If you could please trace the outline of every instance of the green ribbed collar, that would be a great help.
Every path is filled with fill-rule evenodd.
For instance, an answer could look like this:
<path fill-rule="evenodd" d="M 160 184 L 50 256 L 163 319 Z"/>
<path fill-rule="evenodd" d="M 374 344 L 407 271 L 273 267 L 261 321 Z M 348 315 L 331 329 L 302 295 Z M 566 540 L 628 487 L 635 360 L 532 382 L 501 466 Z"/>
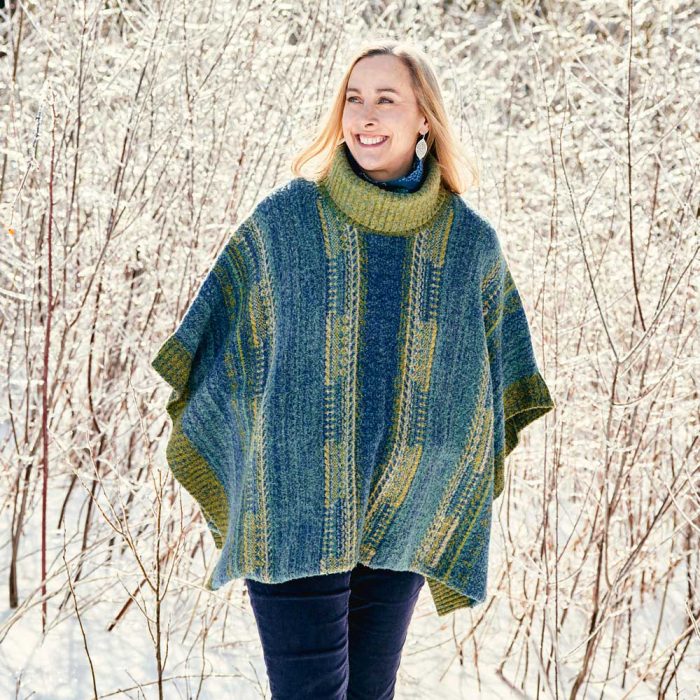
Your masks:
<path fill-rule="evenodd" d="M 328 175 L 319 183 L 342 212 L 362 226 L 378 232 L 390 234 L 403 234 L 413 232 L 427 224 L 433 219 L 450 194 L 441 183 L 439 166 L 432 153 L 428 153 L 424 164 L 426 171 L 425 180 L 419 189 L 414 192 L 394 192 L 382 188 L 361 178 L 354 172 L 345 152 L 345 143 L 342 142 L 336 146 Z"/>

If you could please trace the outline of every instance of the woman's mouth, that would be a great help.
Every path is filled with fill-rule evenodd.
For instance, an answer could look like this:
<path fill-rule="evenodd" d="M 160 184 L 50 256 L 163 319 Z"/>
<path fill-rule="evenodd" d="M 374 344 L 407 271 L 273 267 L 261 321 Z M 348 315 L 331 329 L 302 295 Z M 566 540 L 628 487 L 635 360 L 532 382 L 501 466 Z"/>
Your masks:
<path fill-rule="evenodd" d="M 360 135 L 356 135 L 356 142 L 364 148 L 372 149 L 373 148 L 378 148 L 388 141 L 389 137 L 387 136 L 383 136 L 371 137 L 363 135 L 361 141 Z"/>

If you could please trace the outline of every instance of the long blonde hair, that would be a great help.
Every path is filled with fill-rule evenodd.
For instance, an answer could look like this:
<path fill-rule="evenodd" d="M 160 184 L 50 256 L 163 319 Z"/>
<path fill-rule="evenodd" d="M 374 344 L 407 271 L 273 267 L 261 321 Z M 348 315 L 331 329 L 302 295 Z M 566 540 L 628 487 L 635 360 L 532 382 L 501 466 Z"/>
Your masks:
<path fill-rule="evenodd" d="M 439 82 L 429 57 L 418 47 L 407 42 L 389 39 L 382 39 L 363 44 L 355 53 L 341 81 L 331 105 L 322 119 L 310 144 L 292 158 L 291 169 L 295 176 L 306 177 L 302 171 L 303 167 L 314 158 L 320 157 L 317 166 L 310 169 L 310 179 L 320 180 L 328 174 L 336 146 L 343 141 L 342 120 L 347 85 L 353 68 L 360 59 L 371 56 L 388 54 L 398 57 L 410 71 L 412 85 L 419 109 L 425 116 L 429 124 L 429 131 L 426 139 L 429 151 L 437 159 L 441 172 L 441 178 L 445 188 L 454 193 L 462 194 L 472 186 L 478 186 L 480 181 L 478 168 L 472 159 L 467 155 L 448 118 Z"/>

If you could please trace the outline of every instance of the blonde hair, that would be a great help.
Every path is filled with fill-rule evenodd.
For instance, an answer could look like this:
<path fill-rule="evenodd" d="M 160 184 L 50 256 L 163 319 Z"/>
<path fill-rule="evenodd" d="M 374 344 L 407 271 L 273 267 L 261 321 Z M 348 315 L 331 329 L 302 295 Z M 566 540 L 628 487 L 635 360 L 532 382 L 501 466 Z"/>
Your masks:
<path fill-rule="evenodd" d="M 314 180 L 323 179 L 329 172 L 335 147 L 343 141 L 342 122 L 346 91 L 350 75 L 356 63 L 363 58 L 378 55 L 393 55 L 400 59 L 409 70 L 418 108 L 425 116 L 429 125 L 429 131 L 426 138 L 428 150 L 436 159 L 440 167 L 442 184 L 451 192 L 462 194 L 471 186 L 478 186 L 480 181 L 478 168 L 472 159 L 467 155 L 448 118 L 439 82 L 429 57 L 418 47 L 407 42 L 389 39 L 381 39 L 363 44 L 355 53 L 342 79 L 332 102 L 316 131 L 311 143 L 293 157 L 291 168 L 294 175 L 304 177 L 302 169 L 311 160 L 320 156 L 319 164 L 311 171 L 310 178 Z"/>

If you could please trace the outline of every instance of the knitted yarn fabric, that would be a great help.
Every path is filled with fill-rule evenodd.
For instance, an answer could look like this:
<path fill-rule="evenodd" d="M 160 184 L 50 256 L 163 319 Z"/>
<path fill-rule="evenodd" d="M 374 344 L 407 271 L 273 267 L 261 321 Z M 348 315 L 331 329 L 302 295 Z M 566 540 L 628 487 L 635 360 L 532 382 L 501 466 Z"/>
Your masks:
<path fill-rule="evenodd" d="M 299 577 L 350 570 L 359 562 L 371 567 L 416 571 L 426 577 L 438 616 L 486 600 L 492 504 L 504 489 L 504 460 L 518 444 L 521 430 L 555 406 L 535 359 L 527 318 L 493 226 L 462 198 L 444 188 L 435 156 L 426 155 L 422 183 L 413 191 L 392 191 L 357 175 L 341 142 L 336 148 L 329 174 L 318 183 L 297 177 L 269 192 L 240 223 L 207 274 L 179 324 L 152 359 L 152 367 L 172 388 L 166 407 L 172 423 L 165 454 L 175 477 L 198 503 L 219 555 L 206 585 L 212 591 L 242 576 L 272 583 Z"/>

